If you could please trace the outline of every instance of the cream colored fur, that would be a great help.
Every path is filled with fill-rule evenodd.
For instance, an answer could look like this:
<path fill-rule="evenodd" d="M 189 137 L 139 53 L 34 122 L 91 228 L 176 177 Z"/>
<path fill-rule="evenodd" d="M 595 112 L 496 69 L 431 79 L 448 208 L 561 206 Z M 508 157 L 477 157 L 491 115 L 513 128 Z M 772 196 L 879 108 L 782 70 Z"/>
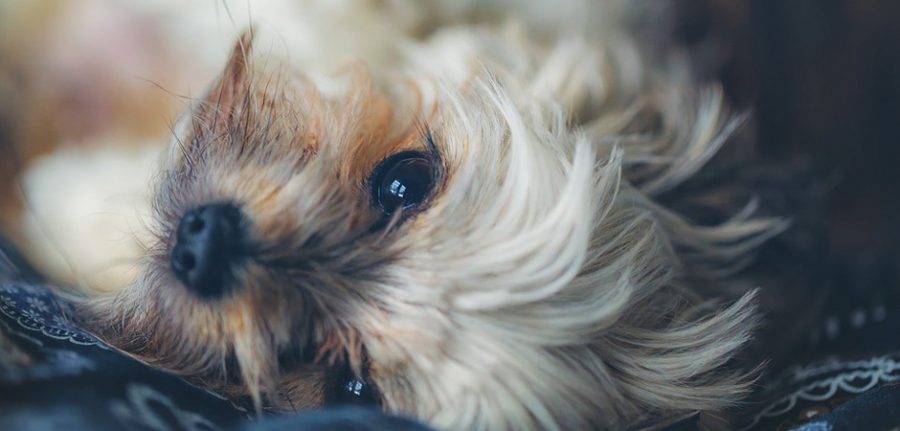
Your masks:
<path fill-rule="evenodd" d="M 176 371 L 233 395 L 250 395 L 258 405 L 282 410 L 321 404 L 315 393 L 327 366 L 278 362 L 279 354 L 298 346 L 339 344 L 338 353 L 378 388 L 384 408 L 447 429 L 620 429 L 640 420 L 694 410 L 714 412 L 733 404 L 748 387 L 748 371 L 726 367 L 754 329 L 753 293 L 717 301 L 704 297 L 710 285 L 731 291 L 726 275 L 744 263 L 755 247 L 785 227 L 783 220 L 754 218 L 752 206 L 720 226 L 697 226 L 654 201 L 654 197 L 674 188 L 700 169 L 740 124 L 740 118 L 730 114 L 716 85 L 697 85 L 677 58 L 649 59 L 624 23 L 625 2 L 308 2 L 298 11 L 276 2 L 250 10 L 259 31 L 252 52 L 248 102 L 236 112 L 264 115 L 242 135 L 250 147 L 270 146 L 280 157 L 246 160 L 191 134 L 208 127 L 201 113 L 210 100 L 198 102 L 177 128 L 178 136 L 162 162 L 153 231 L 141 277 L 115 294 L 93 294 L 81 308 L 85 321 L 110 342 L 155 365 Z M 257 227 L 253 232 L 262 242 L 288 238 L 298 251 L 315 232 L 335 247 L 357 234 L 354 222 L 367 216 L 360 191 L 334 178 L 392 153 L 386 143 L 420 122 L 429 130 L 443 158 L 447 176 L 429 207 L 380 240 L 361 241 L 337 260 L 287 280 L 274 275 L 263 263 L 250 265 L 239 277 L 243 289 L 222 303 L 203 302 L 185 293 L 166 268 L 174 217 L 193 207 L 221 198 L 239 200 Z M 237 33 L 248 9 L 234 2 L 219 30 Z M 348 269 L 368 255 L 391 257 L 371 271 Z M 235 389 L 223 364 L 233 356 L 242 379 Z M 382 96 L 391 107 L 390 121 L 378 116 Z M 182 173 L 189 165 L 199 166 L 189 179 Z M 349 57 L 362 62 L 336 69 Z M 169 13 L 192 17 L 192 8 Z M 184 149 L 200 142 L 212 149 Z"/>

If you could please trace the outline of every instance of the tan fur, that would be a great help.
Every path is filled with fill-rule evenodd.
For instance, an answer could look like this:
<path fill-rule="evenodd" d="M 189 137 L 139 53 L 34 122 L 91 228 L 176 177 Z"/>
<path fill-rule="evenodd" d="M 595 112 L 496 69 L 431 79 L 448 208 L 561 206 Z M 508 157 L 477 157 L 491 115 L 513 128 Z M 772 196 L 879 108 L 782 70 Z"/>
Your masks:
<path fill-rule="evenodd" d="M 678 186 L 702 167 L 740 122 L 724 108 L 720 89 L 695 85 L 676 63 L 649 61 L 618 19 L 618 3 L 565 2 L 586 25 L 547 17 L 545 25 L 530 27 L 546 8 L 525 9 L 519 25 L 489 20 L 484 25 L 464 24 L 476 7 L 460 1 L 458 9 L 422 5 L 447 22 L 423 20 L 421 41 L 408 36 L 385 46 L 392 61 L 355 63 L 329 76 L 309 76 L 274 57 L 252 55 L 250 32 L 240 38 L 219 79 L 190 112 L 163 162 L 154 201 L 154 235 L 137 281 L 116 294 L 93 294 L 78 306 L 82 321 L 112 344 L 152 364 L 176 372 L 229 395 L 251 397 L 256 407 L 286 411 L 323 406 L 336 382 L 335 370 L 347 366 L 377 388 L 383 408 L 450 429 L 619 429 L 636 421 L 691 410 L 716 411 L 733 404 L 748 387 L 748 372 L 727 367 L 754 328 L 753 292 L 732 301 L 729 274 L 748 261 L 754 248 L 786 227 L 782 220 L 753 218 L 752 207 L 719 226 L 698 226 L 655 202 L 654 197 Z M 203 300 L 186 291 L 168 266 L 178 222 L 186 211 L 221 200 L 239 204 L 247 221 L 254 257 L 236 268 L 234 293 L 218 301 Z M 441 168 L 435 191 L 416 212 L 372 232 L 379 215 L 369 196 L 368 178 L 375 166 L 391 154 L 413 149 L 439 153 Z M 511 6 L 499 0 L 484 11 L 484 18 Z M 706 297 L 711 290 L 729 299 L 727 307 Z"/>

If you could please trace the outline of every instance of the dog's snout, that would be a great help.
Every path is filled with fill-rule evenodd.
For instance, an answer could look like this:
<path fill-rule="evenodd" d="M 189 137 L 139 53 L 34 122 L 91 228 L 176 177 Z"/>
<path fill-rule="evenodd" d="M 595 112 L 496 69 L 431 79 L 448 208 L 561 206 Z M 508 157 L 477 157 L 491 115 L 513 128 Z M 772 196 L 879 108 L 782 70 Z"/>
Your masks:
<path fill-rule="evenodd" d="M 177 278 L 190 290 L 203 297 L 218 297 L 225 293 L 232 266 L 241 255 L 241 211 L 236 205 L 228 203 L 206 205 L 185 213 L 179 223 L 176 234 L 176 243 L 171 254 L 171 267 Z"/>

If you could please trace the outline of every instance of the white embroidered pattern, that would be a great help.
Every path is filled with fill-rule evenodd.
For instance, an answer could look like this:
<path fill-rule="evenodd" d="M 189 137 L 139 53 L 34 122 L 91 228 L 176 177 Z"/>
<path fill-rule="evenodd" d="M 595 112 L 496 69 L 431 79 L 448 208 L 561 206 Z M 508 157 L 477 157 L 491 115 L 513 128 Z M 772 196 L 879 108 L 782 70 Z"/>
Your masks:
<path fill-rule="evenodd" d="M 0 312 L 21 327 L 33 331 L 39 332 L 50 338 L 69 341 L 74 344 L 86 346 L 93 345 L 103 348 L 107 347 L 85 331 L 78 329 L 61 317 L 62 309 L 50 292 L 45 289 L 24 284 L 11 282 L 0 285 Z"/>
<path fill-rule="evenodd" d="M 852 394 L 861 394 L 882 383 L 900 381 L 900 351 L 890 354 L 865 360 L 851 361 L 838 361 L 833 359 L 806 366 L 796 366 L 786 370 L 782 377 L 776 380 L 782 384 L 798 383 L 819 376 L 825 376 L 804 385 L 793 392 L 774 401 L 756 415 L 749 425 L 742 430 L 749 430 L 765 418 L 777 417 L 791 411 L 799 401 L 824 401 L 832 398 L 840 391 Z M 820 428 L 808 428 L 815 431 Z M 829 374 L 841 371 L 835 375 Z"/>

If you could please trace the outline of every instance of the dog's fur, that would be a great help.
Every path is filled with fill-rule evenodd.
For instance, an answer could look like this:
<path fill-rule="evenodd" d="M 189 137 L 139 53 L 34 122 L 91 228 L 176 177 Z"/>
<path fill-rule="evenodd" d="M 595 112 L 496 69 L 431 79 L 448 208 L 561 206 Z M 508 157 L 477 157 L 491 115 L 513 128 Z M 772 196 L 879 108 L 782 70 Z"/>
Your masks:
<path fill-rule="evenodd" d="M 249 395 L 257 407 L 284 411 L 325 405 L 343 366 L 373 385 L 384 409 L 422 419 L 440 428 L 621 428 L 639 420 L 690 410 L 715 411 L 732 404 L 748 387 L 747 371 L 730 368 L 727 363 L 750 337 L 755 323 L 752 292 L 726 306 L 707 300 L 711 291 L 732 299 L 736 289 L 726 276 L 745 263 L 756 246 L 785 228 L 782 220 L 753 218 L 753 205 L 719 226 L 699 226 L 655 202 L 653 198 L 678 186 L 704 165 L 741 122 L 725 108 L 719 88 L 692 83 L 678 59 L 647 59 L 613 2 L 565 2 L 583 22 L 573 23 L 551 8 L 525 8 L 520 24 L 490 18 L 516 6 L 499 1 L 489 7 L 423 5 L 411 15 L 422 20 L 385 36 L 387 50 L 329 75 L 308 75 L 260 48 L 249 31 L 241 38 L 217 82 L 181 122 L 162 168 L 153 205 L 156 231 L 137 281 L 118 292 L 89 294 L 77 307 L 82 320 L 112 344 L 144 360 L 234 396 Z M 252 257 L 235 270 L 232 293 L 221 300 L 204 300 L 188 292 L 174 277 L 168 263 L 181 215 L 201 205 L 223 201 L 240 203 L 252 247 Z M 409 149 L 427 152 L 440 161 L 438 184 L 424 205 L 380 227 L 367 182 L 374 167 L 389 156 Z M 387 2 L 378 13 L 390 16 L 397 4 Z"/>

